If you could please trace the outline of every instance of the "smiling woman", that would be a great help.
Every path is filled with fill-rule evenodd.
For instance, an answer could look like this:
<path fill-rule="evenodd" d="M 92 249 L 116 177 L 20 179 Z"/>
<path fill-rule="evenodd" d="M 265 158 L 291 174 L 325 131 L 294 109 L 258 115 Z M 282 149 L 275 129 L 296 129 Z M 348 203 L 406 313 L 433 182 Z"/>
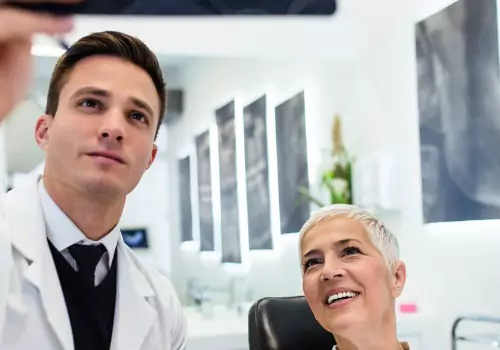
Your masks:
<path fill-rule="evenodd" d="M 334 336 L 338 345 L 334 349 L 340 350 L 376 349 L 385 350 L 409 350 L 409 344 L 398 342 L 396 328 L 395 299 L 401 295 L 406 279 L 406 271 L 405 264 L 399 260 L 399 249 L 396 237 L 388 230 L 386 226 L 369 213 L 355 206 L 335 204 L 315 211 L 301 229 L 299 242 L 302 266 L 303 286 L 305 297 L 317 321 Z"/>

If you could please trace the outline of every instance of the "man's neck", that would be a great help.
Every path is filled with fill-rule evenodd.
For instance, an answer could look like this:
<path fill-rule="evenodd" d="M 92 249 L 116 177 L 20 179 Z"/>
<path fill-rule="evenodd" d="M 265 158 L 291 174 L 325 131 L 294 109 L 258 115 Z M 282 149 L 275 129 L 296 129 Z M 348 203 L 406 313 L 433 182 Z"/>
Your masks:
<path fill-rule="evenodd" d="M 125 202 L 125 198 L 113 198 L 95 195 L 91 193 L 87 193 L 52 177 L 48 177 L 44 176 L 43 181 L 45 189 L 49 195 L 60 208 L 81 231 L 89 239 L 97 241 L 108 234 L 117 224 L 121 216 Z"/>

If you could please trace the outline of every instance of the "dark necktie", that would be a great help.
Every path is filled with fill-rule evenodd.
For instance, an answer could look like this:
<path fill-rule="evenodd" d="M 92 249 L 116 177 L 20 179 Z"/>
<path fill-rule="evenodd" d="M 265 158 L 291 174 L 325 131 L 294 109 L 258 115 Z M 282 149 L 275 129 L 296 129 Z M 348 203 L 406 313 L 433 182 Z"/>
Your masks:
<path fill-rule="evenodd" d="M 75 244 L 68 248 L 70 253 L 77 263 L 78 271 L 85 283 L 92 287 L 96 286 L 95 285 L 95 273 L 96 267 L 103 254 L 105 253 L 106 249 L 102 244 L 96 245 L 87 245 Z"/>

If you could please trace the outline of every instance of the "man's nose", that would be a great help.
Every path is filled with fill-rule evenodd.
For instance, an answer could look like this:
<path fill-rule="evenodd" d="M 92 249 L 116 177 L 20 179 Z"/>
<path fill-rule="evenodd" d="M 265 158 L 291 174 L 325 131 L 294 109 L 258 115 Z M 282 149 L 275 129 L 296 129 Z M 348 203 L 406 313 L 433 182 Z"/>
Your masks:
<path fill-rule="evenodd" d="M 125 118 L 122 113 L 111 111 L 103 118 L 99 131 L 99 138 L 105 140 L 122 142 L 125 137 L 125 127 L 126 122 Z"/>

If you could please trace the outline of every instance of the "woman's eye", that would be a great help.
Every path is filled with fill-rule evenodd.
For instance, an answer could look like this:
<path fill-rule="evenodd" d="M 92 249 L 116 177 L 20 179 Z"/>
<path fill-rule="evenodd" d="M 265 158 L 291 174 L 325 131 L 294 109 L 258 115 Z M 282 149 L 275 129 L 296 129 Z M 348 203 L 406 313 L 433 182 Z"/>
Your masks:
<path fill-rule="evenodd" d="M 307 261 L 304 264 L 304 270 L 306 270 L 315 265 L 320 263 L 320 260 L 318 259 L 311 259 Z"/>
<path fill-rule="evenodd" d="M 343 249 L 343 256 L 350 255 L 354 255 L 360 253 L 360 250 L 358 248 L 354 247 L 347 247 Z"/>

